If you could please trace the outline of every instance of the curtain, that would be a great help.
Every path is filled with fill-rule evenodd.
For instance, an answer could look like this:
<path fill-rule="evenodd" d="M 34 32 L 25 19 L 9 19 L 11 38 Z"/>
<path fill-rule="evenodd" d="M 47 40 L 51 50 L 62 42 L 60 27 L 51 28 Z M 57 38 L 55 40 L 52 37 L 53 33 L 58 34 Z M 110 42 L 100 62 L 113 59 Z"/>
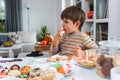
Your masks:
<path fill-rule="evenodd" d="M 22 26 L 22 20 L 21 22 L 22 18 L 22 9 L 21 0 L 5 0 L 6 10 L 6 14 L 5 27 L 5 31 L 8 32 L 14 32 L 21 31 L 23 29 Z"/>

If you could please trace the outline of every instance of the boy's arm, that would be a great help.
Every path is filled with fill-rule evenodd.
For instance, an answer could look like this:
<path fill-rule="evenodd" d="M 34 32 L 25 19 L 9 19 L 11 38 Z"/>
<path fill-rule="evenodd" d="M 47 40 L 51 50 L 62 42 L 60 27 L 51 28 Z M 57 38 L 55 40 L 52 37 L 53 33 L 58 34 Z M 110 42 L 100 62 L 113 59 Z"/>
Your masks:
<path fill-rule="evenodd" d="M 83 45 L 85 46 L 79 47 L 79 46 L 74 49 L 78 52 L 76 52 L 76 56 L 80 56 L 78 57 L 81 58 L 88 56 L 88 57 L 92 56 L 96 56 L 96 52 L 97 46 L 94 41 L 92 41 L 90 37 L 86 35 L 84 35 L 82 41 L 83 41 Z"/>
<path fill-rule="evenodd" d="M 63 30 L 62 26 L 58 31 L 54 39 L 54 41 L 52 47 L 52 55 L 56 54 L 58 52 L 59 48 L 60 40 L 61 40 L 63 36 L 62 32 Z"/>
<path fill-rule="evenodd" d="M 96 56 L 96 53 L 97 45 L 93 40 L 92 42 L 91 38 L 88 38 L 84 44 L 87 48 L 85 51 L 89 57 L 92 56 Z"/>

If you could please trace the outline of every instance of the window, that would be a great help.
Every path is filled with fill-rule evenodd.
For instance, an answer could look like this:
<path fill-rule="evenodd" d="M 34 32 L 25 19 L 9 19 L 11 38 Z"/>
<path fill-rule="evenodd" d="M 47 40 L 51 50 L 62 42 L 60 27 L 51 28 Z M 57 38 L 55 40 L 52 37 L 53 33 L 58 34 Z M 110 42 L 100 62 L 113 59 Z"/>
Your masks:
<path fill-rule="evenodd" d="M 5 28 L 5 0 L 0 0 L 0 32 L 4 32 Z"/>

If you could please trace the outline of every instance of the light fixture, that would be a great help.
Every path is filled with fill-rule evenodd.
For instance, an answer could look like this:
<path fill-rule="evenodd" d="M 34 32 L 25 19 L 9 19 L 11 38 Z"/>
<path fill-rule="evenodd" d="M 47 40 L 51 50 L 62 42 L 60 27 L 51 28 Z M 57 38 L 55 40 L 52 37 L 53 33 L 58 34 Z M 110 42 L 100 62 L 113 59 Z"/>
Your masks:
<path fill-rule="evenodd" d="M 29 7 L 28 5 L 24 7 L 27 9 L 27 19 L 28 29 L 28 33 L 30 30 L 30 22 L 29 17 L 30 19 L 29 9 L 30 11 L 30 6 Z"/>

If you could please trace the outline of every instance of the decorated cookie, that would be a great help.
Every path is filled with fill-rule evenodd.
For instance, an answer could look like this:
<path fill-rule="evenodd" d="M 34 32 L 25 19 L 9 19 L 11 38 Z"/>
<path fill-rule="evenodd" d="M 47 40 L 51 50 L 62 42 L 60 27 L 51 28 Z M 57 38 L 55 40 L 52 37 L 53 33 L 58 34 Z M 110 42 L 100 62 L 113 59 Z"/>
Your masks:
<path fill-rule="evenodd" d="M 20 66 L 16 64 L 15 64 L 13 65 L 12 65 L 10 69 L 13 70 L 20 70 Z"/>
<path fill-rule="evenodd" d="M 0 78 L 6 77 L 9 70 L 7 67 L 0 66 Z"/>
<path fill-rule="evenodd" d="M 31 68 L 30 66 L 25 66 L 20 69 L 22 75 L 23 74 L 28 74 L 30 72 Z"/>
<path fill-rule="evenodd" d="M 18 70 L 11 70 L 8 72 L 8 76 L 13 77 L 17 77 L 22 73 Z"/>

